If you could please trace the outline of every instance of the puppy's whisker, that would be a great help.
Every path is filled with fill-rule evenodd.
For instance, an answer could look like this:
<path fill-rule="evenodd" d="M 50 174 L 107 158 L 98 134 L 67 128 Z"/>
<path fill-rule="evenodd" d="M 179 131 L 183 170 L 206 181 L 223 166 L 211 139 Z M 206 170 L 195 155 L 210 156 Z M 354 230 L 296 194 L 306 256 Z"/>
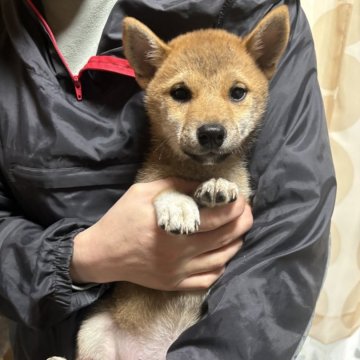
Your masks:
<path fill-rule="evenodd" d="M 157 145 L 154 149 L 154 153 L 159 153 L 159 155 L 158 159 L 161 160 L 164 152 L 165 151 L 170 147 L 170 137 L 164 139 L 158 144 Z"/>

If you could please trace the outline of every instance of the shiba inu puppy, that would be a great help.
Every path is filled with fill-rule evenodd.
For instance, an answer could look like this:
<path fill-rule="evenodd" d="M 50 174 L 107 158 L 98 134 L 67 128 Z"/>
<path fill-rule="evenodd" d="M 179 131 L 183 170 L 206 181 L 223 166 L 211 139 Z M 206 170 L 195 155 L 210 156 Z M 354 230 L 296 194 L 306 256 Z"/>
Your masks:
<path fill-rule="evenodd" d="M 196 232 L 200 223 L 199 206 L 213 207 L 234 201 L 240 194 L 249 199 L 251 192 L 245 154 L 246 143 L 260 123 L 266 109 L 268 94 L 268 84 L 287 45 L 289 34 L 289 14 L 286 6 L 279 6 L 264 17 L 250 33 L 242 38 L 220 29 L 210 29 L 194 31 L 177 37 L 168 43 L 163 42 L 146 26 L 133 18 L 125 18 L 123 24 L 123 37 L 125 53 L 136 74 L 136 80 L 145 91 L 145 104 L 151 123 L 151 147 L 144 164 L 137 178 L 137 182 L 146 182 L 173 176 L 200 181 L 200 185 L 192 197 L 175 191 L 162 192 L 154 202 L 158 223 L 165 231 L 181 235 Z M 164 292 L 148 289 L 130 283 L 120 283 L 115 286 L 112 296 L 100 304 L 95 313 L 83 323 L 78 335 L 78 360 L 163 360 L 170 345 L 182 332 L 198 320 L 205 292 Z"/>

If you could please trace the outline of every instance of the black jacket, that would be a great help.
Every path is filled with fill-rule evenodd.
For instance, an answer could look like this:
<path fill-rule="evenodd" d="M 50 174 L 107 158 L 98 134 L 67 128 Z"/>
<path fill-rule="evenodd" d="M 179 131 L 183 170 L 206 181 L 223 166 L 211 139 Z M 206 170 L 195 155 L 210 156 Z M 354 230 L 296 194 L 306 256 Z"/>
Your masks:
<path fill-rule="evenodd" d="M 125 15 L 134 16 L 150 26 L 159 36 L 167 40 L 182 32 L 198 28 L 221 27 L 238 34 L 245 34 L 274 6 L 284 2 L 272 0 L 171 0 L 119 0 L 109 17 L 98 48 L 98 54 L 106 57 L 93 58 L 78 78 L 68 72 L 45 23 L 41 20 L 41 3 L 29 0 L 0 0 L 0 311 L 13 320 L 13 341 L 16 360 L 43 360 L 52 355 L 64 356 L 73 360 L 75 335 L 83 310 L 103 294 L 108 284 L 81 291 L 72 290 L 69 269 L 74 235 L 101 217 L 132 183 L 146 146 L 147 121 L 142 104 L 142 94 L 122 59 L 121 22 Z M 167 359 L 287 360 L 292 358 L 308 325 L 322 283 L 327 260 L 329 229 L 335 194 L 335 181 L 322 102 L 318 84 L 313 43 L 307 22 L 298 1 L 289 0 L 292 32 L 289 45 L 271 85 L 271 97 L 263 128 L 250 159 L 250 169 L 254 182 L 254 226 L 247 236 L 244 249 L 229 264 L 225 275 L 212 289 L 207 302 L 207 312 L 203 319 L 183 334 L 170 349 Z"/>

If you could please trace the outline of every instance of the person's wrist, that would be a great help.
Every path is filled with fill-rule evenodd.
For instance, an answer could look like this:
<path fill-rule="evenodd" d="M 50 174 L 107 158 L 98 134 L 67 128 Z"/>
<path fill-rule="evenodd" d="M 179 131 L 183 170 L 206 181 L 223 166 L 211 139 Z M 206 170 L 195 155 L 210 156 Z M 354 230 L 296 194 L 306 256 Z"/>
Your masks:
<path fill-rule="evenodd" d="M 75 236 L 73 240 L 73 253 L 71 262 L 70 267 L 70 276 L 74 284 L 94 283 L 101 282 L 100 279 L 99 274 L 96 274 L 96 253 L 97 255 L 96 247 L 93 235 L 94 229 L 91 227 L 82 231 Z"/>

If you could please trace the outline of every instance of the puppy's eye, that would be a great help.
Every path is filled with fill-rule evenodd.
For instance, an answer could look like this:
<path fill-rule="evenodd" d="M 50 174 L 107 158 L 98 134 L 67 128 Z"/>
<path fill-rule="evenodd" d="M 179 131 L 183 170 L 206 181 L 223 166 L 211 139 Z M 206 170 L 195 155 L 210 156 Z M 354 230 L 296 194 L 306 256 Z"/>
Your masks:
<path fill-rule="evenodd" d="M 239 86 L 235 86 L 231 88 L 229 92 L 229 95 L 232 101 L 239 102 L 243 100 L 246 97 L 247 91 L 245 88 Z"/>
<path fill-rule="evenodd" d="M 191 100 L 192 96 L 190 89 L 185 86 L 177 86 L 172 89 L 171 88 L 170 94 L 173 99 L 179 102 L 187 102 Z"/>

